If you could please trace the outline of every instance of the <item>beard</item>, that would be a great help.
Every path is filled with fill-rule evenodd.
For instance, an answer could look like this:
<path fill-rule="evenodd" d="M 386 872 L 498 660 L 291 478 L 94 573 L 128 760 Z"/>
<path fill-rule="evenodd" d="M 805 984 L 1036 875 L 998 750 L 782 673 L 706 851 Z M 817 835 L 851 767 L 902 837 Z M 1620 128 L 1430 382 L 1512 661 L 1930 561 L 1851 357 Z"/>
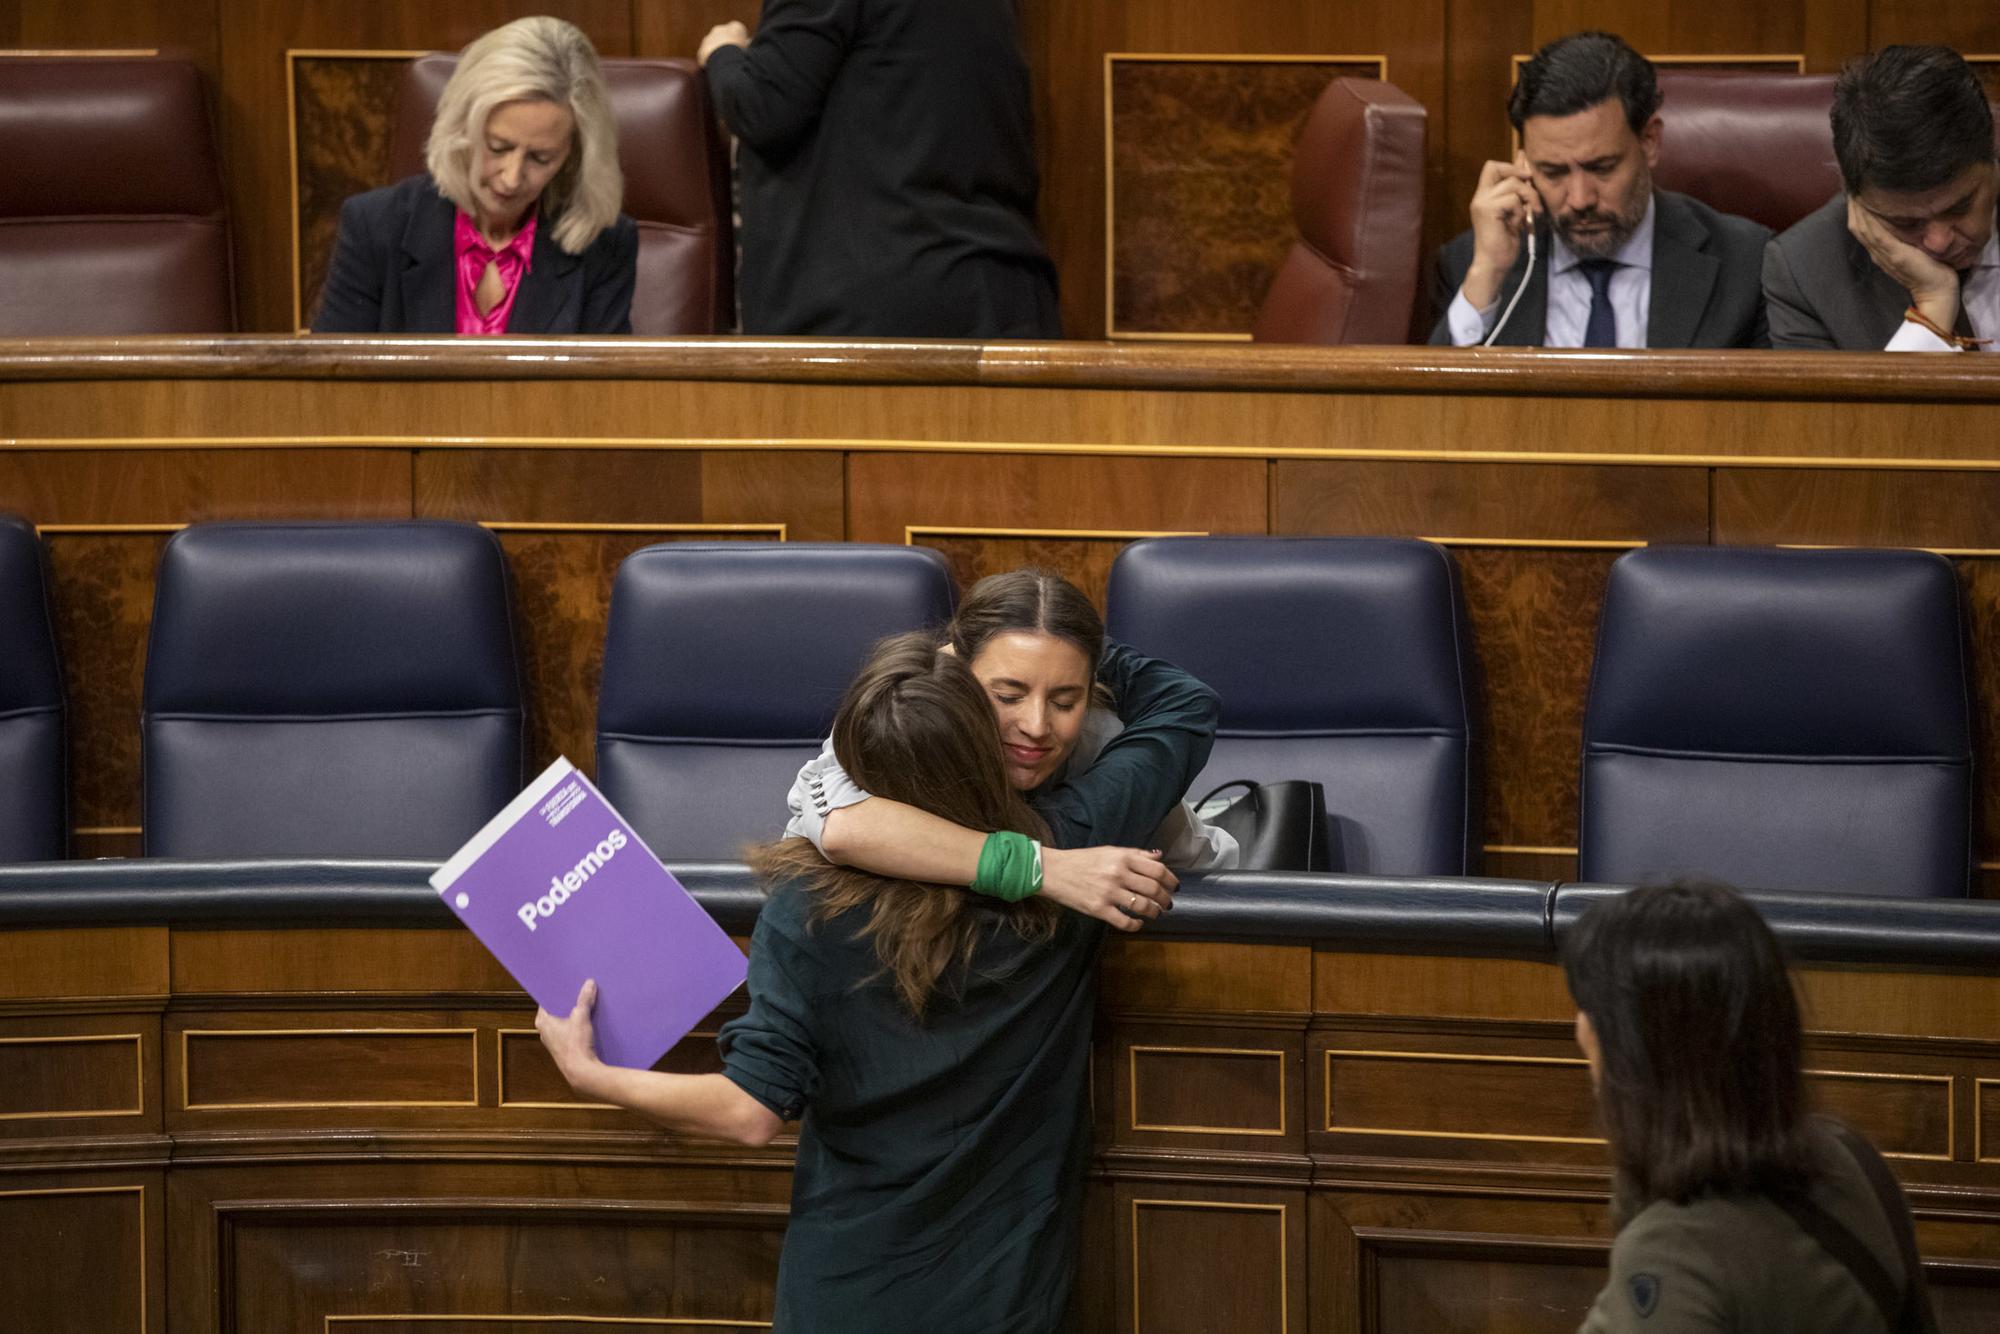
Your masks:
<path fill-rule="evenodd" d="M 1623 212 L 1596 207 L 1558 214 L 1552 220 L 1552 225 L 1572 252 L 1581 259 L 1611 258 L 1625 245 L 1642 221 L 1650 199 L 1650 181 L 1647 188 L 1635 191 Z"/>

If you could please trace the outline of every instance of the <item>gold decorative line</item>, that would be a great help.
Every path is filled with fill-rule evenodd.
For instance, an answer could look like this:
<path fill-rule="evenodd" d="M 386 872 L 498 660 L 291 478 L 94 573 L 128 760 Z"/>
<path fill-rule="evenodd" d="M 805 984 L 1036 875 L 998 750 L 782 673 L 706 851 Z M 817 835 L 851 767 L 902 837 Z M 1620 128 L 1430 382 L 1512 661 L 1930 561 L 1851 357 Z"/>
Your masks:
<path fill-rule="evenodd" d="M 548 437 L 485 435 L 323 435 L 258 436 L 0 437 L 0 448 L 24 450 L 347 449 L 367 448 L 426 449 L 705 450 L 757 452 L 824 451 L 851 452 L 1057 455 L 1375 462 L 1420 462 L 1697 468 L 1701 467 L 1799 470 L 2000 472 L 2000 458 L 1912 458 L 1498 450 L 1042 441 L 891 439 L 848 437 L 650 437 L 646 436 Z"/>
<path fill-rule="evenodd" d="M 1131 1202 L 1132 1313 L 1134 1334 L 1142 1334 L 1140 1325 L 1139 1240 L 1139 1210 L 1141 1206 L 1157 1208 L 1225 1210 L 1243 1212 L 1276 1212 L 1280 1226 L 1279 1247 L 1279 1290 L 1280 1334 L 1288 1330 L 1289 1311 L 1288 1270 L 1288 1206 L 1283 1204 L 1241 1203 L 1233 1202 L 1134 1198 Z"/>
<path fill-rule="evenodd" d="M 180 531 L 190 526 L 187 522 L 147 522 L 143 523 L 61 523 L 36 525 L 37 534 L 44 536 L 158 534 L 169 534 Z"/>
<path fill-rule="evenodd" d="M 1944 1153 L 1936 1154 L 1881 1150 L 1883 1156 L 1920 1161 L 1952 1161 L 1956 1139 L 1955 1076 L 1896 1072 L 1877 1072 L 1806 1069 L 1801 1072 L 1807 1076 L 1836 1079 L 1871 1080 L 1911 1083 L 1935 1083 L 1944 1085 L 1947 1115 L 1947 1147 Z"/>
<path fill-rule="evenodd" d="M 295 66 L 298 59 L 347 59 L 412 60 L 428 53 L 424 51 L 348 50 L 305 48 L 289 48 L 285 51 L 286 107 L 286 124 L 289 170 L 288 180 L 291 248 L 291 280 L 295 330 L 302 335 L 308 332 L 303 318 L 301 261 L 302 239 L 298 184 L 299 176 L 299 147 Z"/>
<path fill-rule="evenodd" d="M 1418 539 L 1449 547 L 1515 549 L 1586 550 L 1627 550 L 1643 548 L 1650 544 L 1647 539 L 1564 539 L 1425 536 Z"/>
<path fill-rule="evenodd" d="M 1121 341 L 1134 342 L 1236 343 L 1249 343 L 1254 341 L 1252 334 L 1244 332 L 1126 331 L 1115 331 L 1110 335 Z"/>
<path fill-rule="evenodd" d="M 1332 1113 L 1333 1057 L 1387 1060 L 1469 1063 L 1488 1065 L 1568 1066 L 1577 1067 L 1588 1066 L 1582 1057 L 1551 1057 L 1383 1050 L 1328 1049 L 1324 1052 L 1323 1107 L 1323 1130 L 1335 1133 L 1477 1141 L 1493 1141 L 1590 1145 L 1606 1143 L 1601 1137 L 1586 1137 L 1335 1125 Z"/>
<path fill-rule="evenodd" d="M 1284 1136 L 1288 1131 L 1285 1061 L 1287 1053 L 1283 1050 L 1159 1045 L 1134 1045 L 1128 1048 L 1128 1074 L 1130 1098 L 1129 1128 L 1136 1132 L 1150 1132 L 1219 1135 Z M 1140 1052 L 1245 1057 L 1270 1057 L 1278 1061 L 1279 1085 L 1277 1098 L 1280 1126 L 1272 1129 L 1141 1123 L 1137 1121 L 1138 1100 L 1137 1056 Z"/>
<path fill-rule="evenodd" d="M 137 1230 L 139 1282 L 138 1286 L 139 1334 L 146 1334 L 149 1324 L 146 1206 L 145 1185 L 48 1188 L 11 1190 L 0 1190 L 0 1198 L 44 1197 L 122 1194 L 136 1194 L 139 1213 Z"/>
<path fill-rule="evenodd" d="M 904 545 L 915 545 L 917 536 L 936 537 L 982 537 L 1110 540 L 1133 540 L 1149 538 L 1207 536 L 1205 531 L 1147 530 L 1113 530 L 925 525 L 906 525 Z"/>
<path fill-rule="evenodd" d="M 134 1048 L 135 1060 L 135 1106 L 129 1109 L 86 1110 L 0 1113 L 0 1121 L 15 1120 L 44 1120 L 134 1116 L 144 1114 L 144 1052 L 143 1035 L 136 1033 L 124 1034 L 83 1034 L 15 1037 L 0 1037 L 0 1046 L 45 1045 L 65 1045 L 96 1042 L 131 1042 Z"/>
<path fill-rule="evenodd" d="M 1982 870 L 2000 870 L 2000 861 L 1986 860 L 1977 863 L 1977 869 Z"/>
<path fill-rule="evenodd" d="M 107 825 L 105 826 L 74 826 L 71 831 L 73 835 L 86 836 L 139 835 L 143 833 L 143 826 Z"/>
<path fill-rule="evenodd" d="M 477 1028 L 303 1028 L 295 1029 L 270 1029 L 182 1030 L 180 1036 L 181 1110 L 264 1110 L 334 1108 L 457 1107 L 478 1106 L 479 1073 L 478 1032 Z M 471 1039 L 473 1060 L 472 1089 L 470 1100 L 309 1100 L 262 1102 L 192 1103 L 189 1085 L 189 1040 L 193 1035 L 207 1038 L 365 1036 L 461 1036 Z"/>
<path fill-rule="evenodd" d="M 2000 1079 L 1992 1078 L 1979 1078 L 1974 1081 L 1974 1130 L 1975 1134 L 1974 1155 L 1975 1164 L 1990 1161 L 1986 1155 L 1984 1140 L 1984 1102 L 1986 1093 L 1989 1087 L 2000 1089 Z"/>
<path fill-rule="evenodd" d="M 1483 851 L 1490 853 L 1525 855 L 1573 856 L 1578 855 L 1578 848 L 1574 846 L 1555 846 L 1496 844 L 1484 844 Z"/>
<path fill-rule="evenodd" d="M 1803 74 L 1806 69 L 1805 55 L 1798 53 L 1735 53 L 1710 55 L 1698 54 L 1654 54 L 1645 58 L 1655 65 L 1682 66 L 1721 65 L 1772 66 L 1790 64 L 1794 73 Z M 1516 53 L 1510 57 L 1513 77 L 1518 82 L 1520 69 L 1532 56 Z"/>
<path fill-rule="evenodd" d="M 24 48 L 0 50 L 0 58 L 150 58 L 160 56 L 158 48 L 138 49 L 85 49 Z"/>
<path fill-rule="evenodd" d="M 649 523 L 567 521 L 494 521 L 480 520 L 479 526 L 495 532 L 668 533 L 774 533 L 778 541 L 787 541 L 788 527 L 785 522 L 745 523 L 715 523 L 695 522 Z"/>
<path fill-rule="evenodd" d="M 1779 549 L 1800 550 L 1877 550 L 1884 549 L 1920 551 L 1945 557 L 1976 558 L 2000 557 L 2000 548 L 1915 546 L 1897 543 L 1885 547 L 1877 545 L 1838 543 L 1777 543 Z"/>
<path fill-rule="evenodd" d="M 1258 64 L 1375 65 L 1379 81 L 1388 80 L 1388 62 L 1385 55 L 1312 55 L 1308 54 L 1105 52 L 1103 72 L 1104 213 L 1105 223 L 1104 262 L 1105 338 L 1144 341 L 1250 342 L 1249 333 L 1150 333 L 1119 330 L 1116 325 L 1115 282 L 1115 160 L 1113 70 L 1115 63 L 1225 63 Z"/>
<path fill-rule="evenodd" d="M 726 1328 L 772 1328 L 772 1321 L 745 1319 L 675 1317 L 627 1317 L 568 1314 L 488 1314 L 394 1313 L 390 1314 L 344 1314 L 324 1316 L 324 1328 L 330 1331 L 337 1324 L 433 1323 L 441 1322 L 548 1323 L 596 1324 L 658 1328 L 672 1327 L 711 1326 Z"/>

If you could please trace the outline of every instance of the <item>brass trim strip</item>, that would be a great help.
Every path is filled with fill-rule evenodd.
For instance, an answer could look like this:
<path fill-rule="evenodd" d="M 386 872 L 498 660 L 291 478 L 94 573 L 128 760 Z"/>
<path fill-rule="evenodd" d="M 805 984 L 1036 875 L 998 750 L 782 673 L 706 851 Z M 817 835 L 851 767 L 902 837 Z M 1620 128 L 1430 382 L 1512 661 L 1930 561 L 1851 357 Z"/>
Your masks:
<path fill-rule="evenodd" d="M 292 1029 L 185 1029 L 180 1032 L 181 1111 L 223 1111 L 348 1108 L 438 1108 L 479 1106 L 479 1048 L 477 1028 L 300 1028 Z M 384 1036 L 465 1036 L 471 1040 L 473 1062 L 470 1100 L 311 1100 L 264 1102 L 192 1103 L 189 1087 L 189 1037 L 217 1038 L 309 1036 Z"/>
<path fill-rule="evenodd" d="M 1886 1157 L 1918 1161 L 1948 1162 L 1953 1160 L 1956 1143 L 1955 1076 L 1899 1072 L 1847 1071 L 1806 1068 L 1801 1073 L 1809 1077 L 1858 1080 L 1874 1080 L 1911 1083 L 1932 1083 L 1944 1085 L 1947 1115 L 1947 1150 L 1941 1154 L 1914 1153 L 1877 1149 Z"/>
<path fill-rule="evenodd" d="M 1207 531 L 1147 530 L 1111 530 L 930 525 L 905 525 L 904 545 L 916 545 L 917 536 L 942 537 L 973 537 L 1038 538 L 1092 540 L 1132 540 L 1166 537 L 1208 536 Z"/>
<path fill-rule="evenodd" d="M 60 49 L 56 48 L 14 48 L 0 50 L 0 58 L 148 58 L 160 56 L 159 48 L 133 49 L 98 48 Z"/>
<path fill-rule="evenodd" d="M 2000 1078 L 1978 1078 L 1974 1080 L 1973 1109 L 1974 1135 L 1975 1139 L 1973 1160 L 1975 1164 L 1996 1160 L 1987 1158 L 1984 1142 L 1984 1097 L 1989 1086 L 2000 1090 Z"/>
<path fill-rule="evenodd" d="M 1139 1245 L 1139 1210 L 1141 1206 L 1156 1208 L 1207 1209 L 1247 1212 L 1277 1212 L 1280 1226 L 1279 1245 L 1279 1292 L 1280 1334 L 1286 1334 L 1289 1327 L 1289 1250 L 1288 1205 L 1233 1202 L 1134 1198 L 1131 1202 L 1131 1244 L 1132 1260 L 1131 1281 L 1133 1334 L 1143 1334 L 1140 1324 Z"/>
<path fill-rule="evenodd" d="M 0 1113 L 0 1121 L 25 1120 L 87 1119 L 144 1115 L 144 1081 L 145 1075 L 144 1036 L 139 1033 L 108 1034 L 38 1035 L 0 1038 L 0 1046 L 43 1045 L 65 1045 L 94 1042 L 131 1042 L 135 1050 L 135 1105 L 128 1109 Z"/>
<path fill-rule="evenodd" d="M 299 147 L 295 66 L 298 59 L 344 59 L 411 60 L 430 53 L 425 51 L 347 50 L 304 48 L 287 48 L 284 53 L 288 166 L 287 188 L 289 193 L 293 325 L 297 333 L 306 334 L 302 303 L 302 240 L 298 185 L 299 173 Z"/>
<path fill-rule="evenodd" d="M 1595 1145 L 1607 1142 L 1600 1137 L 1588 1137 L 1434 1130 L 1336 1125 L 1332 1119 L 1333 1057 L 1493 1065 L 1561 1066 L 1588 1067 L 1583 1057 L 1557 1057 L 1385 1050 L 1327 1049 L 1323 1052 L 1323 1131 L 1329 1133 L 1360 1134 L 1430 1139 Z"/>
<path fill-rule="evenodd" d="M 1388 81 L 1388 61 L 1385 55 L 1332 56 L 1303 54 L 1105 52 L 1103 60 L 1103 105 L 1102 136 L 1104 148 L 1104 337 L 1110 340 L 1180 342 L 1205 341 L 1250 342 L 1249 333 L 1149 333 L 1121 331 L 1116 327 L 1115 284 L 1115 162 L 1113 78 L 1113 63 L 1242 63 L 1352 65 L 1375 63 L 1379 81 Z"/>
<path fill-rule="evenodd" d="M 190 526 L 188 522 L 143 522 L 139 523 L 56 523 L 35 525 L 37 533 L 42 536 L 167 534 L 180 531 Z"/>
<path fill-rule="evenodd" d="M 1288 1054 L 1284 1049 L 1254 1049 L 1133 1044 L 1127 1048 L 1129 1093 L 1128 1112 L 1128 1129 L 1137 1132 L 1172 1133 L 1214 1135 L 1283 1136 L 1288 1134 L 1286 1058 Z M 1269 1057 L 1277 1060 L 1279 1073 L 1278 1106 L 1280 1123 L 1278 1129 L 1266 1129 L 1143 1123 L 1137 1121 L 1138 1088 L 1136 1056 L 1141 1052 L 1246 1057 Z"/>
<path fill-rule="evenodd" d="M 1573 856 L 1578 855 L 1578 848 L 1574 846 L 1549 846 L 1498 844 L 1484 844 L 1483 852 L 1506 854 L 1529 855 Z"/>
<path fill-rule="evenodd" d="M 1572 550 L 1628 550 L 1644 548 L 1651 544 L 1648 539 L 1567 539 L 1422 536 L 1420 540 L 1448 547 L 1473 548 Z"/>
<path fill-rule="evenodd" d="M 71 831 L 72 835 L 85 836 L 141 835 L 144 827 L 137 825 L 107 825 L 105 826 L 74 826 Z"/>
<path fill-rule="evenodd" d="M 139 1184 L 120 1186 L 43 1188 L 32 1189 L 0 1190 L 0 1198 L 125 1194 L 136 1194 L 139 1213 L 137 1230 L 139 1271 L 139 1334 L 146 1334 L 150 1327 L 149 1278 L 147 1231 L 146 1186 Z"/>
<path fill-rule="evenodd" d="M 579 533 L 759 533 L 774 534 L 777 541 L 788 541 L 788 526 L 786 522 L 730 523 L 685 522 L 647 523 L 573 521 L 497 521 L 479 520 L 479 526 L 495 532 L 548 533 L 574 532 Z"/>
<path fill-rule="evenodd" d="M 351 1314 L 324 1315 L 324 1329 L 331 1331 L 336 1324 L 477 1322 L 596 1324 L 654 1328 L 698 1326 L 772 1328 L 772 1321 L 745 1319 L 673 1317 L 627 1317 L 566 1314 L 477 1314 L 411 1313 Z"/>
<path fill-rule="evenodd" d="M 1975 558 L 1987 558 L 2000 557 L 2000 548 L 1972 547 L 1943 547 L 1896 544 L 1889 549 L 1921 551 L 1946 557 Z M 1843 543 L 1777 543 L 1779 549 L 1804 550 L 1864 550 L 1883 549 L 1878 546 L 1866 546 Z"/>
<path fill-rule="evenodd" d="M 0 449 L 35 450 L 344 449 L 521 449 L 883 453 L 1248 459 L 1266 461 L 1405 462 L 1851 471 L 2000 472 L 2000 458 L 1882 457 L 1698 454 L 1650 454 L 1606 452 L 1185 444 L 1154 444 L 826 437 L 650 437 L 646 436 L 540 437 L 489 435 L 323 435 L 295 436 L 0 437 Z M 96 531 L 105 525 L 51 525 Z"/>

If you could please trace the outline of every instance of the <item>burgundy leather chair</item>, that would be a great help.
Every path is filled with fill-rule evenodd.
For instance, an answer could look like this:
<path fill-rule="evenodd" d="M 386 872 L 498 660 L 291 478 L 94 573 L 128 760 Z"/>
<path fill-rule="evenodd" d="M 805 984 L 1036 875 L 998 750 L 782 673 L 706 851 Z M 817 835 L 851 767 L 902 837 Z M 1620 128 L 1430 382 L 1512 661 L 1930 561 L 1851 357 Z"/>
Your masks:
<path fill-rule="evenodd" d="M 727 152 L 699 68 L 686 59 L 607 59 L 602 62 L 618 126 L 620 163 L 626 184 L 623 211 L 635 218 L 639 233 L 638 270 L 632 308 L 633 333 L 643 336 L 728 332 L 734 324 L 734 251 Z M 423 154 L 437 102 L 458 61 L 454 54 L 432 54 L 412 61 L 398 94 L 388 154 L 393 180 L 424 170 Z"/>
<path fill-rule="evenodd" d="M 1256 341 L 1324 344 L 1407 343 L 1418 278 L 1423 217 L 1425 109 L 1390 83 L 1336 78 L 1316 101 L 1300 136 L 1293 172 L 1293 215 L 1300 237 L 1275 275 L 1251 331 Z"/>
<path fill-rule="evenodd" d="M 1781 232 L 1822 205 L 1842 187 L 1828 122 L 1836 75 L 1764 71 L 1659 70 L 1663 135 L 1655 181 L 1663 188 L 1692 196 L 1718 210 L 1746 217 Z"/>
<path fill-rule="evenodd" d="M 1722 211 L 1745 216 L 1780 233 L 1824 204 L 1843 187 L 1831 139 L 1830 112 L 1837 75 L 1782 72 L 1661 69 L 1663 140 L 1655 180 L 1662 188 L 1688 194 Z"/>
<path fill-rule="evenodd" d="M 137 56 L 0 56 L 0 144 L 5 144 L 6 166 L 0 173 L 0 336 L 227 333 L 235 329 L 230 230 L 217 149 L 200 73 L 186 58 Z"/>

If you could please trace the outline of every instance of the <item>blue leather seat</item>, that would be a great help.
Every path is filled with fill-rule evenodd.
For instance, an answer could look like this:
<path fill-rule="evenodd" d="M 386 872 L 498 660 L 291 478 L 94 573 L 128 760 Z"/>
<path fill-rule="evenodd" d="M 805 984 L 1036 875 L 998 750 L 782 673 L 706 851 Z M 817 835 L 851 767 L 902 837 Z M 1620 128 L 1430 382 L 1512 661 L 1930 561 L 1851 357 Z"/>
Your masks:
<path fill-rule="evenodd" d="M 7 795 L 0 803 L 0 862 L 56 860 L 66 856 L 68 833 L 65 690 L 50 613 L 47 570 L 42 545 L 34 527 L 15 515 L 0 515 L 0 787 Z"/>
<path fill-rule="evenodd" d="M 856 544 L 752 543 L 667 543 L 637 551 L 621 565 L 613 588 L 599 706 L 596 767 L 599 787 L 662 859 L 670 863 L 736 859 L 746 843 L 779 837 L 786 822 L 785 799 L 800 766 L 822 746 L 840 699 L 874 643 L 887 635 L 945 623 L 952 611 L 952 582 L 943 560 L 926 548 Z"/>
<path fill-rule="evenodd" d="M 333 856 L 443 859 L 476 831 L 523 786 L 524 753 L 520 674 L 505 559 L 495 537 L 474 525 L 441 522 L 233 523 L 189 527 L 166 542 L 158 572 L 143 705 L 144 848 L 148 855 L 183 857 Z"/>
<path fill-rule="evenodd" d="M 1107 596 L 1107 629 L 1113 638 L 1178 664 L 1215 688 L 1222 700 L 1221 727 L 1207 768 L 1195 782 L 1194 797 L 1227 780 L 1315 779 L 1325 787 L 1334 870 L 1373 875 L 1463 875 L 1476 867 L 1477 824 L 1470 713 L 1472 654 L 1454 563 L 1444 550 L 1430 543 L 1399 539 L 1215 537 L 1153 539 L 1130 544 L 1113 565 Z"/>
<path fill-rule="evenodd" d="M 1580 875 L 1587 881 L 1627 883 L 1698 874 L 1753 888 L 1918 896 L 1964 895 L 1968 888 L 1972 847 L 1972 709 L 1958 581 L 1948 561 L 1924 552 L 1685 547 L 1636 550 L 1614 564 L 1605 597 L 1585 718 L 1581 780 Z"/>

